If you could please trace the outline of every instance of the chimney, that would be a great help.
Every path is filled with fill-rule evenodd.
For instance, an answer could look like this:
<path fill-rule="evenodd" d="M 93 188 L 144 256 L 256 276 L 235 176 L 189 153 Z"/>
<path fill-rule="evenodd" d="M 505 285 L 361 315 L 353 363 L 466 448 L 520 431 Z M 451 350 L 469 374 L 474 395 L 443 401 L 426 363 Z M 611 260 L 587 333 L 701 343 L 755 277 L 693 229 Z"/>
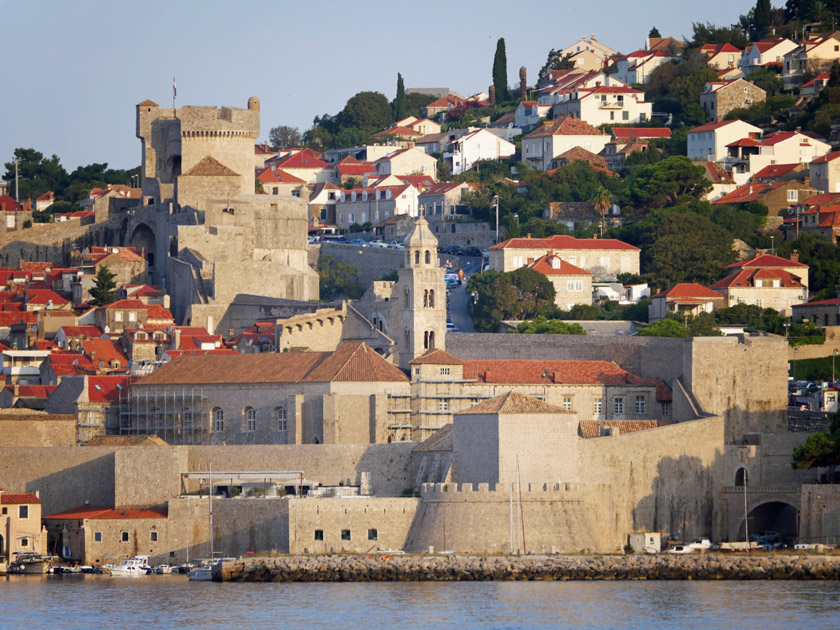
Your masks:
<path fill-rule="evenodd" d="M 531 233 L 527 233 L 527 238 L 530 239 L 531 237 Z"/>
<path fill-rule="evenodd" d="M 790 261 L 796 263 L 800 262 L 799 261 L 799 255 L 797 250 L 792 250 L 790 254 Z"/>
<path fill-rule="evenodd" d="M 174 333 L 174 345 L 173 349 L 177 350 L 178 349 L 180 348 L 181 342 L 181 332 L 180 328 L 175 328 Z"/>
<path fill-rule="evenodd" d="M 34 493 L 36 497 L 37 498 L 39 499 L 40 498 L 40 494 L 39 490 L 36 490 Z"/>
<path fill-rule="evenodd" d="M 485 381 L 487 383 L 491 382 L 491 369 L 487 368 L 484 375 Z"/>
<path fill-rule="evenodd" d="M 527 257 L 527 264 L 529 265 L 533 264 L 534 260 L 534 258 L 533 257 L 529 257 L 528 259 Z"/>
<path fill-rule="evenodd" d="M 15 383 L 13 386 L 13 394 L 16 396 L 20 395 L 19 394 L 19 383 Z"/>

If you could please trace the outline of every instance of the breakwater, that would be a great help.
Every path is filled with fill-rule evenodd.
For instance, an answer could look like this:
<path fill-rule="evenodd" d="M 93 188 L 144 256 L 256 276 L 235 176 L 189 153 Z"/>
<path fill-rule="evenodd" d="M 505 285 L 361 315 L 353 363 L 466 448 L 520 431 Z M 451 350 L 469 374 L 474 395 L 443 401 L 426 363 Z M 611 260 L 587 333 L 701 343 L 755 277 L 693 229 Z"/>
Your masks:
<path fill-rule="evenodd" d="M 438 556 L 378 555 L 286 556 L 241 559 L 225 562 L 214 570 L 214 580 L 248 582 L 344 582 L 399 581 L 620 580 L 760 580 L 775 579 L 798 580 L 840 580 L 840 556 L 769 555 L 765 554 L 697 554 L 682 556 L 661 554 L 654 556 L 489 556 Z"/>

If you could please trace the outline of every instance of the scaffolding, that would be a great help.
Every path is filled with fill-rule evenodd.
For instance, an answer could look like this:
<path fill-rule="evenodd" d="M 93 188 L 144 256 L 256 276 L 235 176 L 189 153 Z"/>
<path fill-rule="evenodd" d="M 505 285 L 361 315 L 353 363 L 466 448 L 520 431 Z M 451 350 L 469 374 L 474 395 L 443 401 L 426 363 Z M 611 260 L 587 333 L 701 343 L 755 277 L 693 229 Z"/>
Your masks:
<path fill-rule="evenodd" d="M 205 386 L 139 386 L 135 385 L 126 392 L 121 392 L 120 403 L 119 435 L 148 435 L 155 434 L 170 444 L 206 444 L 211 433 L 209 399 L 205 392 Z"/>

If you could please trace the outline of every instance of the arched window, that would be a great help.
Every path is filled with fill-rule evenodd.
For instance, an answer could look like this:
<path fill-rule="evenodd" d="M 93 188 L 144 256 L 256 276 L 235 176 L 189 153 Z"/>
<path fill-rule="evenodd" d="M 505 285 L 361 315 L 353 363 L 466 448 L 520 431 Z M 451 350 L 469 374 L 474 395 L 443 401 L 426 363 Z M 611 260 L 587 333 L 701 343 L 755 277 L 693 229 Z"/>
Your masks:
<path fill-rule="evenodd" d="M 406 288 L 404 294 L 404 304 L 405 308 L 409 308 L 410 304 L 410 295 L 409 290 L 410 289 Z"/>
<path fill-rule="evenodd" d="M 424 349 L 429 350 L 434 348 L 434 331 L 424 331 Z"/>
<path fill-rule="evenodd" d="M 246 407 L 244 410 L 245 425 L 244 430 L 247 432 L 252 432 L 256 431 L 256 425 L 257 417 L 256 410 L 252 407 Z"/>
<path fill-rule="evenodd" d="M 424 290 L 424 294 L 423 303 L 425 309 L 429 306 L 429 292 L 428 290 Z"/>
<path fill-rule="evenodd" d="M 213 432 L 220 432 L 224 431 L 224 414 L 221 408 L 216 407 L 212 410 L 213 428 Z"/>
<path fill-rule="evenodd" d="M 425 264 L 431 264 L 431 255 L 429 250 L 426 250 L 425 253 Z"/>
<path fill-rule="evenodd" d="M 430 308 L 434 308 L 434 291 L 432 288 L 429 292 L 428 307 Z"/>
<path fill-rule="evenodd" d="M 320 441 L 318 437 L 315 437 L 313 440 L 313 444 L 320 444 Z"/>
<path fill-rule="evenodd" d="M 735 486 L 742 487 L 745 485 L 745 481 L 749 479 L 745 468 L 742 467 L 737 470 L 735 477 Z"/>
<path fill-rule="evenodd" d="M 287 416 L 285 408 L 281 406 L 275 409 L 275 418 L 277 422 L 277 431 L 287 431 Z"/>
<path fill-rule="evenodd" d="M 420 253 L 418 249 L 416 252 L 415 250 L 415 264 L 419 264 L 420 262 Z"/>

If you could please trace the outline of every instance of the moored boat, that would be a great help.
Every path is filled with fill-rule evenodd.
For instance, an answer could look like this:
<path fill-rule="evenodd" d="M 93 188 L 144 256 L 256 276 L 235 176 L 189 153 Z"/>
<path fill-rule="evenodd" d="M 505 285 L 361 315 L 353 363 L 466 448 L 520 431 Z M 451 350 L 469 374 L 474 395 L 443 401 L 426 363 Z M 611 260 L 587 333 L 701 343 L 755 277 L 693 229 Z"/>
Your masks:
<path fill-rule="evenodd" d="M 142 555 L 126 559 L 120 564 L 111 568 L 110 572 L 112 576 L 129 576 L 129 577 L 145 575 L 151 571 L 151 567 L 147 564 L 149 556 Z"/>
<path fill-rule="evenodd" d="M 17 553 L 14 561 L 9 565 L 8 572 L 16 574 L 48 574 L 51 570 L 54 557 L 50 556 L 42 556 L 39 554 L 27 552 Z"/>
<path fill-rule="evenodd" d="M 156 574 L 167 575 L 172 573 L 174 568 L 169 565 L 165 564 L 160 564 L 155 567 L 154 571 Z"/>

